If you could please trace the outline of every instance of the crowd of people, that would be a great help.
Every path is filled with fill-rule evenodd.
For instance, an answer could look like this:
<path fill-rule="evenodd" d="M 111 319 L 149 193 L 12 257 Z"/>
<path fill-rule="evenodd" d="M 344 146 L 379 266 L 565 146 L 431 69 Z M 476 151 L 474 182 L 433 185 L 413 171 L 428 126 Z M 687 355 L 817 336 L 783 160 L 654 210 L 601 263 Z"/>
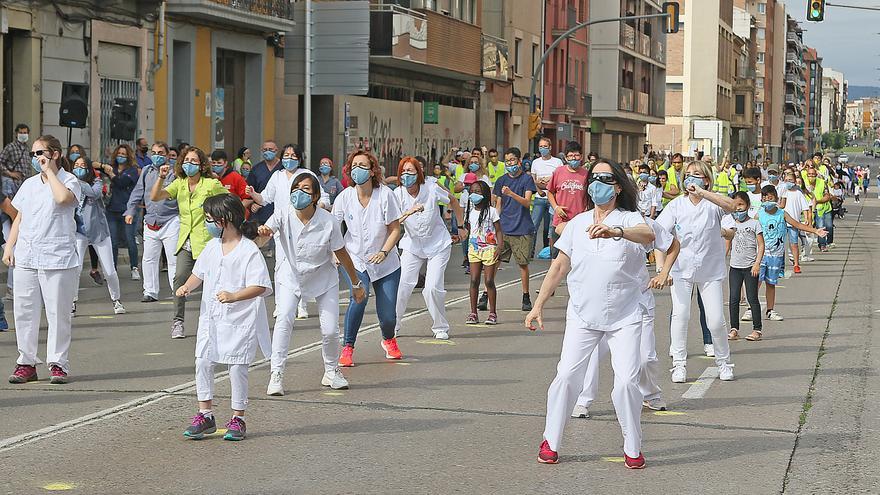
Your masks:
<path fill-rule="evenodd" d="M 170 338 L 185 338 L 186 301 L 202 286 L 194 351 L 198 411 L 183 435 L 196 440 L 217 431 L 213 402 L 215 366 L 227 364 L 232 387 L 232 412 L 224 439 L 245 439 L 249 368 L 258 348 L 272 361 L 267 395 L 284 395 L 284 371 L 296 319 L 308 317 L 308 302 L 315 301 L 322 339 L 323 386 L 341 390 L 350 386 L 341 369 L 355 366 L 355 348 L 369 299 L 373 299 L 382 337 L 379 345 L 387 360 L 404 359 L 397 340 L 409 298 L 421 287 L 435 340 L 449 340 L 451 327 L 446 310 L 445 277 L 453 249 L 460 244 L 471 304 L 463 324 L 500 324 L 495 276 L 501 262 L 518 265 L 525 327 L 543 329 L 545 306 L 565 279 L 568 291 L 564 338 L 556 376 L 548 389 L 546 425 L 537 460 L 554 464 L 568 418 L 586 418 L 597 394 L 599 362 L 609 352 L 614 376 L 613 402 L 624 438 L 625 467 L 643 469 L 640 415 L 642 408 L 665 410 L 654 329 L 670 327 L 671 382 L 687 382 L 687 336 L 694 295 L 699 307 L 704 353 L 715 360 L 722 382 L 735 379 L 729 341 L 740 339 L 740 321 L 752 321 L 748 341 L 762 341 L 765 321 L 780 321 L 775 288 L 780 280 L 802 272 L 801 263 L 813 261 L 813 246 L 823 253 L 834 247 L 834 217 L 843 217 L 845 197 L 867 191 L 871 169 L 835 164 L 820 152 L 800 163 L 732 163 L 726 155 L 717 160 L 651 153 L 627 164 L 604 159 L 571 141 L 555 156 L 550 138 L 540 138 L 535 157 L 518 149 L 452 148 L 439 165 L 416 156 L 403 157 L 395 170 L 386 170 L 368 149 L 356 149 L 338 169 L 328 157 L 309 163 L 300 146 L 263 142 L 255 164 L 250 149 L 242 148 L 231 162 L 224 151 L 138 140 L 134 149 L 121 143 L 103 161 L 90 159 L 80 144 L 65 148 L 51 135 L 30 140 L 27 125 L 16 128 L 16 140 L 0 153 L 0 207 L 19 355 L 10 383 L 37 381 L 39 327 L 44 308 L 48 326 L 46 358 L 52 384 L 69 381 L 71 328 L 86 251 L 90 253 L 90 277 L 97 285 L 107 284 L 114 314 L 125 314 L 119 279 L 118 250 L 127 248 L 130 277 L 143 283 L 143 305 L 160 300 L 163 265 L 174 300 Z M 533 304 L 530 295 L 530 263 L 543 256 L 553 260 Z M 671 289 L 672 314 L 656 320 L 654 290 Z M 351 293 L 340 330 L 340 285 Z M 273 332 L 264 300 L 274 294 Z M 725 285 L 728 291 L 729 326 L 724 311 Z M 763 308 L 758 296 L 762 284 L 766 295 Z"/>

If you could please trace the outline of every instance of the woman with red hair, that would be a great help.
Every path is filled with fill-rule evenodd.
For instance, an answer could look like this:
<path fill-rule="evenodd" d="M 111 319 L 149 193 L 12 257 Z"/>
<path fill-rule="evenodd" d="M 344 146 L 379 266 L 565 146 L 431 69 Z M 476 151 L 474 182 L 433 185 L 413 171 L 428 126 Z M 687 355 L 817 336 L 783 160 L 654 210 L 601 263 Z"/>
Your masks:
<path fill-rule="evenodd" d="M 383 339 L 381 345 L 388 359 L 403 359 L 394 334 L 397 319 L 396 302 L 401 272 L 400 259 L 395 245 L 400 238 L 400 224 L 401 210 L 392 190 L 383 184 L 383 176 L 376 157 L 369 152 L 359 150 L 349 155 L 343 169 L 343 174 L 353 186 L 345 189 L 337 196 L 332 212 L 339 222 L 346 224 L 345 246 L 351 257 L 360 279 L 351 287 L 355 289 L 363 287 L 367 290 L 367 298 L 359 302 L 351 298 L 344 320 L 344 345 L 339 362 L 340 367 L 354 367 L 353 356 L 354 346 L 368 300 L 371 295 L 375 297 L 376 310 Z M 370 294 L 368 285 L 372 285 L 374 294 Z"/>
<path fill-rule="evenodd" d="M 400 246 L 402 250 L 400 283 L 397 294 L 397 323 L 394 334 L 399 333 L 401 317 L 417 283 L 422 266 L 428 263 L 422 295 L 433 322 L 432 330 L 436 339 L 447 341 L 449 329 L 445 308 L 445 290 L 444 273 L 450 257 L 452 241 L 443 219 L 438 210 L 438 205 L 449 205 L 454 209 L 458 225 L 463 225 L 462 210 L 454 196 L 434 181 L 426 183 L 424 172 L 420 163 L 415 157 L 407 156 L 400 161 L 397 174 L 400 185 L 394 192 L 404 213 L 399 222 L 406 227 Z"/>

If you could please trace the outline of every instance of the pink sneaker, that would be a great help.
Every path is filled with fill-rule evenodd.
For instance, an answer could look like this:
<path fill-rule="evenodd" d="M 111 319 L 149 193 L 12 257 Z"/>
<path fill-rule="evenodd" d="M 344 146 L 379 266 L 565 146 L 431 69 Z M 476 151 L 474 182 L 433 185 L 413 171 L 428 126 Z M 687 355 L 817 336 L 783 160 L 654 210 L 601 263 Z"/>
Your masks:
<path fill-rule="evenodd" d="M 52 365 L 50 368 L 51 374 L 50 383 L 55 384 L 64 384 L 68 383 L 68 375 L 60 366 L 56 365 Z"/>
<path fill-rule="evenodd" d="M 549 444 L 545 439 L 540 446 L 538 458 L 538 463 L 551 464 L 558 464 L 558 453 L 550 449 Z"/>
<path fill-rule="evenodd" d="M 17 365 L 13 373 L 9 378 L 9 383 L 20 384 L 38 380 L 37 372 L 35 366 L 25 365 Z"/>

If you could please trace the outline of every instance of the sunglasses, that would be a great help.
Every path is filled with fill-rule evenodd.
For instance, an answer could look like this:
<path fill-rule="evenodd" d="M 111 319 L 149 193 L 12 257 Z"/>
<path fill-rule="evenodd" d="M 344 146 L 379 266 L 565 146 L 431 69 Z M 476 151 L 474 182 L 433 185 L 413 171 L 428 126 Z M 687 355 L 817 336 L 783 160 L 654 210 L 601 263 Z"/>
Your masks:
<path fill-rule="evenodd" d="M 33 151 L 29 152 L 31 158 L 33 158 L 37 156 L 45 156 L 49 157 L 51 155 L 51 151 L 49 150 L 36 150 L 38 151 Z"/>
<path fill-rule="evenodd" d="M 592 183 L 597 181 L 602 183 L 611 185 L 613 184 L 617 184 L 617 181 L 612 173 L 594 173 L 590 178 L 589 182 Z"/>

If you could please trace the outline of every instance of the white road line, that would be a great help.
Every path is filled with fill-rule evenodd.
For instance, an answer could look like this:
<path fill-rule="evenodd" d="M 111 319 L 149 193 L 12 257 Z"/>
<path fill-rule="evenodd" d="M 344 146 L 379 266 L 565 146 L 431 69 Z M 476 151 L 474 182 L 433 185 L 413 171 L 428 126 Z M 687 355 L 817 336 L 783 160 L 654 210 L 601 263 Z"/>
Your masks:
<path fill-rule="evenodd" d="M 0 453 L 4 452 L 74 429 L 118 416 L 154 403 L 177 394 L 194 388 L 196 384 L 193 380 L 143 397 L 87 415 L 43 428 L 4 439 L 0 443 Z M 288 354 L 288 358 L 295 357 L 311 352 L 321 347 L 321 341 L 317 341 L 292 350 Z M 407 313 L 401 321 L 408 321 L 427 313 L 427 307 Z M 362 328 L 358 333 L 359 337 L 379 330 L 379 323 Z M 271 363 L 271 358 L 265 358 L 250 364 L 249 369 L 261 368 Z M 464 295 L 447 301 L 446 306 L 451 306 L 469 300 L 469 295 Z M 520 284 L 520 280 L 516 279 L 497 286 L 496 291 Z M 228 378 L 228 371 L 215 373 L 215 383 Z M 530 279 L 538 278 L 546 274 L 547 270 L 531 274 Z"/>
<path fill-rule="evenodd" d="M 718 367 L 708 367 L 687 391 L 682 396 L 683 399 L 699 399 L 703 398 L 716 378 L 718 377 Z"/>

